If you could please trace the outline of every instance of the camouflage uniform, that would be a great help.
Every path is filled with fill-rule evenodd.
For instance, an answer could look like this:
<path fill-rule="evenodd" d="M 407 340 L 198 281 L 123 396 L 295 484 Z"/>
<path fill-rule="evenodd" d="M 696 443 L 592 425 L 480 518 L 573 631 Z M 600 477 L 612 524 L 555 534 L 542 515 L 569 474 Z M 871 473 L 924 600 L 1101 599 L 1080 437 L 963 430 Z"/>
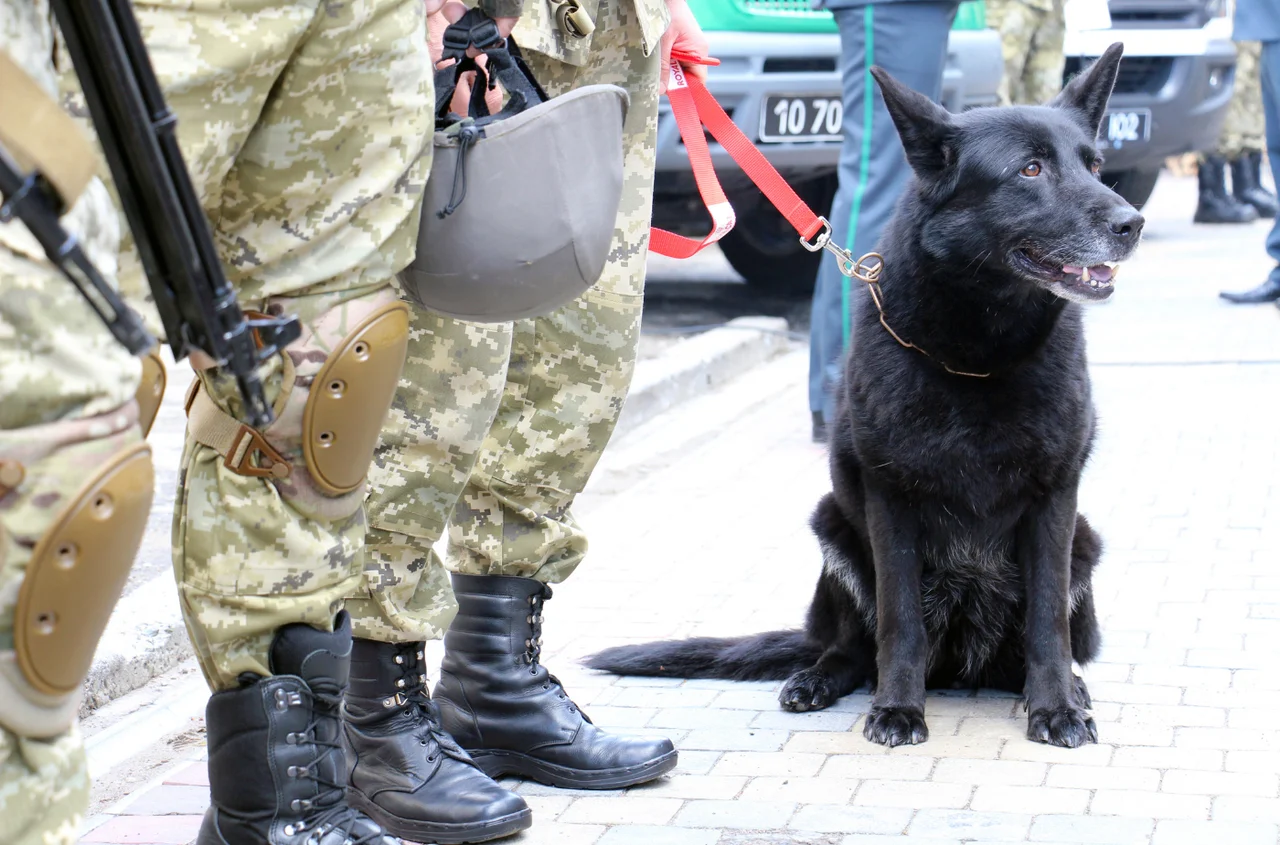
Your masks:
<path fill-rule="evenodd" d="M 669 19 L 661 0 L 600 0 L 598 8 L 584 5 L 598 25 L 590 39 L 572 39 L 555 28 L 547 0 L 529 0 L 514 34 L 528 56 L 535 75 L 552 96 L 585 84 L 613 83 L 629 91 L 631 102 L 624 129 L 626 183 L 611 254 L 599 282 L 575 302 L 543 317 L 496 325 L 470 323 L 419 310 L 414 314 L 408 356 L 399 391 L 370 475 L 369 530 L 365 585 L 346 602 L 357 638 L 409 642 L 441 636 L 456 611 L 447 573 L 432 547 L 448 527 L 448 570 L 465 574 L 522 576 L 553 583 L 566 579 L 586 554 L 587 537 L 570 513 L 571 502 L 587 481 L 614 428 L 634 371 L 640 324 L 654 172 L 660 39 Z"/>
<path fill-rule="evenodd" d="M 35 545 L 86 480 L 116 454 L 142 441 L 134 398 L 141 372 L 140 364 L 113 339 L 76 290 L 45 259 L 42 249 L 19 222 L 0 226 L 0 465 L 22 465 L 25 476 L 11 489 L 0 479 L 0 674 L 15 672 L 15 602 Z M 69 721 L 51 736 L 33 736 L 8 728 L 0 712 L 0 844 L 74 843 L 88 801 L 89 783 L 79 730 Z M 56 94 L 52 30 L 47 0 L 0 0 L 0 47 L 52 97 Z M 63 225 L 77 235 L 87 254 L 107 279 L 113 277 L 120 230 L 107 191 L 95 180 L 63 219 Z"/>
<path fill-rule="evenodd" d="M 188 631 L 203 670 L 214 691 L 234 688 L 240 672 L 269 675 L 268 650 L 277 627 L 299 621 L 329 632 L 342 599 L 360 583 L 365 525 L 361 490 L 334 496 L 318 487 L 302 456 L 301 419 L 312 381 L 330 351 L 365 316 L 396 299 L 390 280 L 413 258 L 421 195 L 429 167 L 433 94 L 422 0 L 222 0 L 194 5 L 183 0 L 136 0 L 134 8 L 168 102 L 178 117 L 179 141 L 230 280 L 245 309 L 299 315 L 304 336 L 263 371 L 279 419 L 262 433 L 293 469 L 287 478 L 256 477 L 235 472 L 188 428 L 173 522 L 174 566 Z M 201 387 L 221 410 L 243 419 L 234 383 L 222 373 L 201 371 Z"/>
<path fill-rule="evenodd" d="M 1261 152 L 1265 146 L 1265 125 L 1260 76 L 1261 42 L 1237 42 L 1237 63 L 1233 96 L 1229 104 L 1219 139 L 1216 154 L 1230 161 L 1249 153 Z"/>
<path fill-rule="evenodd" d="M 1063 83 L 1065 30 L 1063 0 L 986 0 L 986 17 L 988 25 L 1001 33 L 1005 71 L 998 90 L 1001 105 L 1032 105 L 1046 103 L 1059 92 Z"/>

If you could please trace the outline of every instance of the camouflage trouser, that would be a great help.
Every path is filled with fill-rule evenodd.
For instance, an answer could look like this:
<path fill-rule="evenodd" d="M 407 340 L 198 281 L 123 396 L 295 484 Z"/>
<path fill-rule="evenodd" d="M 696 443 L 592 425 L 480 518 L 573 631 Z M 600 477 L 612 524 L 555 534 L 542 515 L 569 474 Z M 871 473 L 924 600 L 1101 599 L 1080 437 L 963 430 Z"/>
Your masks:
<path fill-rule="evenodd" d="M 589 477 L 611 435 L 631 381 L 638 344 L 654 172 L 659 56 L 644 54 L 639 26 L 630 2 L 602 1 L 589 60 L 580 68 L 527 52 L 535 75 L 553 96 L 585 84 L 612 83 L 627 89 L 632 100 L 625 127 L 625 186 L 610 258 L 597 285 L 573 303 L 546 316 L 503 325 L 476 325 L 421 311 L 415 314 L 405 372 L 370 475 L 369 542 L 365 585 L 346 602 L 358 636 L 394 642 L 440 637 L 456 610 L 445 570 L 432 548 L 448 526 L 448 569 L 461 573 L 515 575 L 556 583 L 569 576 L 587 551 L 586 535 L 570 514 L 570 505 Z"/>
<path fill-rule="evenodd" d="M 1004 71 L 997 94 L 1002 105 L 1033 105 L 1046 103 L 1060 91 L 1063 84 L 1065 27 L 1061 0 L 1053 0 L 1052 8 L 1046 8 L 1044 3 L 1021 0 L 988 0 L 986 7 L 987 25 L 1001 33 Z"/>
<path fill-rule="evenodd" d="M 1260 76 L 1261 42 L 1238 42 L 1237 47 L 1237 65 L 1234 90 L 1218 141 L 1217 155 L 1230 160 L 1235 160 L 1246 154 L 1261 152 L 1265 147 L 1265 125 Z"/>
<path fill-rule="evenodd" d="M 17 673 L 14 632 L 16 602 L 34 547 L 89 476 L 113 456 L 141 440 L 134 398 L 141 372 L 139 363 L 114 341 L 74 288 L 45 261 L 37 244 L 18 224 L 0 225 L 0 461 L 7 469 L 0 476 L 0 674 Z M 78 728 L 61 723 L 52 736 L 27 736 L 5 726 L 8 702 L 0 702 L 0 844 L 45 845 L 76 842 L 89 791 L 87 768 Z M 56 94 L 48 4 L 43 0 L 0 0 L 0 48 L 50 94 Z M 114 274 L 119 231 L 106 190 L 94 182 L 62 222 L 77 234 L 89 257 L 108 279 Z M 13 468 L 19 464 L 24 472 L 14 485 Z M 13 695 L 1 683 L 0 696 Z"/>
<path fill-rule="evenodd" d="M 142 439 L 134 397 L 141 366 L 114 341 L 72 286 L 46 264 L 13 251 L 0 242 L 0 461 L 21 461 L 25 478 L 12 492 L 0 485 L 0 662 L 14 670 L 14 615 L 20 586 L 34 546 L 69 501 L 102 464 Z M 51 737 L 26 737 L 6 728 L 0 714 L 0 844 L 74 842 L 88 800 L 89 782 L 81 739 L 75 727 Z M 105 216 L 112 213 L 101 185 L 96 186 Z M 97 266 L 111 268 L 110 258 Z"/>
<path fill-rule="evenodd" d="M 194 441 L 190 425 L 173 521 L 174 566 L 187 628 L 204 672 L 214 690 L 233 687 L 240 672 L 269 675 L 268 650 L 276 628 L 299 620 L 329 631 L 342 598 L 360 584 L 364 528 L 361 491 L 331 498 L 316 488 L 301 456 L 300 419 L 312 380 L 326 357 L 366 313 L 394 298 L 390 279 L 412 259 L 422 189 L 428 172 L 433 95 L 422 0 L 208 0 L 135 0 L 134 7 L 170 105 L 178 116 L 180 144 L 211 224 L 223 262 L 245 308 L 297 314 L 304 324 L 303 339 L 288 349 L 289 364 L 279 357 L 264 371 L 270 399 L 281 413 L 264 436 L 293 465 L 286 480 L 241 475 L 226 467 L 217 451 Z M 203 388 L 220 408 L 243 420 L 234 386 L 224 374 L 202 373 Z"/>

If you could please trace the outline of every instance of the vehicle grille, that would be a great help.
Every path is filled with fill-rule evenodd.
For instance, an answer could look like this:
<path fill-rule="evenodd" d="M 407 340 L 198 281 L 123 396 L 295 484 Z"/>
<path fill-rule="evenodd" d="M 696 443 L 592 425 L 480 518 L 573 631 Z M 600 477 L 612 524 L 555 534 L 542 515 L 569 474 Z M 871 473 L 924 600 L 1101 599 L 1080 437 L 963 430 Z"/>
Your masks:
<path fill-rule="evenodd" d="M 792 16 L 815 17 L 830 15 L 829 11 L 812 8 L 811 0 L 736 0 L 739 7 L 746 12 L 754 14 L 771 14 Z"/>
<path fill-rule="evenodd" d="M 1111 17 L 1114 26 L 1121 24 L 1139 25 L 1166 24 L 1184 24 L 1194 27 L 1200 16 L 1193 11 L 1189 12 L 1181 10 L 1126 10 L 1122 12 L 1112 12 Z"/>
<path fill-rule="evenodd" d="M 1119 72 L 1114 90 L 1115 94 L 1154 94 L 1160 91 L 1168 81 L 1173 69 L 1174 57 L 1147 57 L 1124 57 L 1120 64 Z M 1069 80 L 1080 72 L 1083 66 L 1082 58 L 1069 56 L 1064 67 L 1064 81 Z"/>
<path fill-rule="evenodd" d="M 1110 0 L 1109 8 L 1113 26 L 1119 28 L 1200 28 L 1209 19 L 1205 0 Z"/>
<path fill-rule="evenodd" d="M 790 57 L 782 58 L 766 58 L 761 69 L 765 73 L 830 73 L 836 71 L 836 59 L 832 57 Z"/>

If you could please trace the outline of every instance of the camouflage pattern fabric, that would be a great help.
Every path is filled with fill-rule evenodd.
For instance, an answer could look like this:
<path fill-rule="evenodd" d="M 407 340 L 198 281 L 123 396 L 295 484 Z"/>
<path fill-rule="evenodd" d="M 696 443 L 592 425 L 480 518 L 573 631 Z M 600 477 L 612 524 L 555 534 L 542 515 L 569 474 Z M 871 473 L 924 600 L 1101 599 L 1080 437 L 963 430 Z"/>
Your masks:
<path fill-rule="evenodd" d="M 133 397 L 140 377 L 140 364 L 115 342 L 75 289 L 46 262 L 39 246 L 19 222 L 0 226 L 0 460 L 20 461 L 26 475 L 14 490 L 0 489 L 0 662 L 11 668 L 15 660 L 13 630 L 15 605 L 33 547 L 86 477 L 112 456 L 141 439 Z M 81 736 L 74 725 L 53 737 L 24 737 L 0 724 L 0 842 L 4 845 L 51 845 L 75 842 L 88 801 L 89 783 Z M 51 95 L 57 95 L 48 0 L 0 0 L 0 47 Z M 87 254 L 108 279 L 113 275 L 120 231 L 107 193 L 102 185 L 94 182 L 62 221 L 80 240 Z"/>
<path fill-rule="evenodd" d="M 6 824 L 0 830 L 0 842 L 4 845 L 70 845 L 78 841 L 80 827 L 89 802 L 90 785 L 82 740 L 78 728 L 74 727 L 67 732 L 50 740 L 24 739 L 0 728 L 0 816 Z"/>
<path fill-rule="evenodd" d="M 370 475 L 368 556 L 365 587 L 347 601 L 356 636 L 387 641 L 418 641 L 441 636 L 456 610 L 445 567 L 432 547 L 448 528 L 448 569 L 462 573 L 524 576 L 555 583 L 569 576 L 587 551 L 587 538 L 570 513 L 571 502 L 586 483 L 614 429 L 634 371 L 641 316 L 654 173 L 659 54 L 647 51 L 639 14 L 629 2 L 601 0 L 589 57 L 580 68 L 540 53 L 527 53 L 533 72 L 552 96 L 586 84 L 613 83 L 630 92 L 631 104 L 624 130 L 626 183 L 610 258 L 599 282 L 578 300 L 544 317 L 500 325 L 471 324 L 418 310 L 414 317 L 404 375 Z"/>
<path fill-rule="evenodd" d="M 986 0 L 986 24 L 1000 33 L 1005 71 L 997 91 L 1001 105 L 1034 105 L 1046 103 L 1061 90 L 1063 84 L 1065 23 L 1062 0 Z"/>
<path fill-rule="evenodd" d="M 264 434 L 293 463 L 293 475 L 283 480 L 241 476 L 226 468 L 216 452 L 187 438 L 173 523 L 174 567 L 188 630 L 203 670 L 214 691 L 233 687 L 242 671 L 269 675 L 268 648 L 277 626 L 302 621 L 328 631 L 342 598 L 361 582 L 364 521 L 360 492 L 330 499 L 312 487 L 299 454 L 300 415 L 313 377 L 333 347 L 365 314 L 394 297 L 390 279 L 413 258 L 422 192 L 428 171 L 433 91 L 421 0 L 350 0 L 342 3 L 290 0 L 141 0 L 133 5 L 169 104 L 178 116 L 179 140 L 231 282 L 246 309 L 297 314 L 304 323 L 304 337 L 263 372 L 280 417 Z M 199 378 L 219 407 L 243 420 L 233 384 L 222 373 L 204 372 Z"/>
<path fill-rule="evenodd" d="M 1261 42 L 1237 42 L 1237 63 L 1233 95 L 1228 107 L 1222 130 L 1218 140 L 1216 155 L 1234 161 L 1244 155 L 1263 151 L 1265 147 L 1265 123 L 1261 87 Z"/>

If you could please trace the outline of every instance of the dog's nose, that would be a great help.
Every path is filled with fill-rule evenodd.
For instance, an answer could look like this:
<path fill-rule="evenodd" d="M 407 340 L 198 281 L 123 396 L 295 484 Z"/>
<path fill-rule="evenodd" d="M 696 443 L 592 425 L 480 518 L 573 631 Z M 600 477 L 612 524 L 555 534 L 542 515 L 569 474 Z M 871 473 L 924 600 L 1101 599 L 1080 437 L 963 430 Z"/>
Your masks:
<path fill-rule="evenodd" d="M 1107 225 L 1111 232 L 1117 237 L 1124 240 L 1136 240 L 1142 231 L 1145 221 L 1144 217 L 1135 209 L 1131 207 L 1116 208 L 1111 214 Z"/>

